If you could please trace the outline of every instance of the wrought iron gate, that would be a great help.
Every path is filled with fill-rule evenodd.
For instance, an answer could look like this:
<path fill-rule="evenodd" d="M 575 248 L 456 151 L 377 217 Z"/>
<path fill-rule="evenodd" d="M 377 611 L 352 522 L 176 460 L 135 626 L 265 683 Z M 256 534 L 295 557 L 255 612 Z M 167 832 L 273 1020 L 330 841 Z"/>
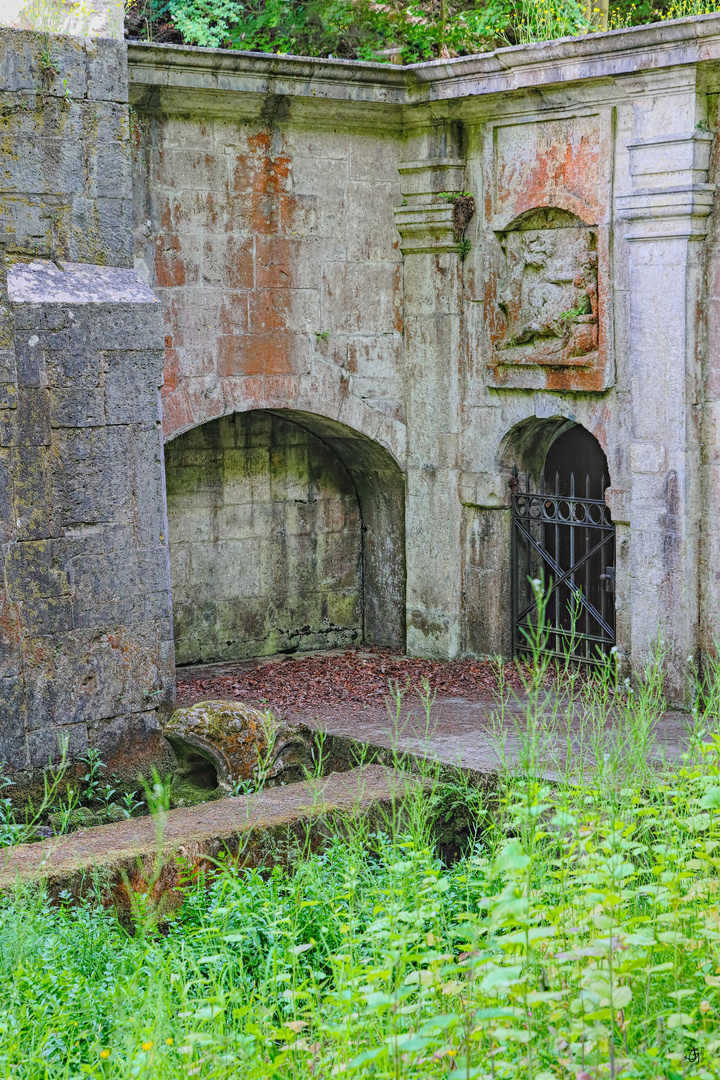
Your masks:
<path fill-rule="evenodd" d="M 615 528 L 604 500 L 588 497 L 591 487 L 589 476 L 584 479 L 585 498 L 576 494 L 575 474 L 570 472 L 568 485 L 562 485 L 556 473 L 553 493 L 545 493 L 546 482 L 541 482 L 539 492 L 530 491 L 528 477 L 523 492 L 516 470 L 512 482 L 512 591 L 513 655 L 527 655 L 529 651 L 527 633 L 537 627 L 539 611 L 534 581 L 540 581 L 546 597 L 544 650 L 562 658 L 569 652 L 575 660 L 589 664 L 598 663 L 615 643 Z"/>

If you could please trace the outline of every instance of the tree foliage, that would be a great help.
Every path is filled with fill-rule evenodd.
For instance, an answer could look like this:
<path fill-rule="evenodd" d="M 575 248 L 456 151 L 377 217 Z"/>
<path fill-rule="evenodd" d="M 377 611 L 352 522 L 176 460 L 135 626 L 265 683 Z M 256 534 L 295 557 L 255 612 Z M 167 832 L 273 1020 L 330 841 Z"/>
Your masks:
<path fill-rule="evenodd" d="M 398 60 L 405 64 L 436 58 L 473 54 L 502 46 L 592 32 L 599 28 L 598 12 L 581 0 L 416 0 L 407 4 L 406 0 L 131 0 L 127 22 L 130 37 L 268 53 L 383 61 Z M 719 0 L 616 0 L 611 4 L 609 26 L 628 26 L 711 11 Z"/>

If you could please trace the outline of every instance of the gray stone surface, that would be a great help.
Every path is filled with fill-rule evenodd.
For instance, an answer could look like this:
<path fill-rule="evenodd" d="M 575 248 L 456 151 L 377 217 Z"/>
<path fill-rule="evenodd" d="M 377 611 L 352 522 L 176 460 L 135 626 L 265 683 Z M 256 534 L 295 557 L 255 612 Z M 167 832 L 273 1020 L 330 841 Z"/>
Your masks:
<path fill-rule="evenodd" d="M 177 663 L 192 663 L 360 643 L 363 632 L 362 521 L 357 493 L 350 472 L 324 442 L 296 422 L 264 412 L 215 421 L 171 441 L 165 450 Z"/>
<path fill-rule="evenodd" d="M 32 769 L 53 753 L 64 727 L 74 751 L 99 744 L 127 771 L 163 752 L 155 708 L 171 701 L 173 656 L 168 537 L 172 546 L 180 659 L 263 651 L 279 626 L 311 629 L 289 645 L 316 645 L 331 623 L 343 634 L 439 657 L 508 653 L 510 593 L 509 488 L 513 464 L 536 475 L 545 449 L 568 422 L 585 426 L 605 450 L 612 482 L 605 496 L 617 527 L 617 642 L 627 672 L 639 674 L 656 637 L 664 638 L 671 697 L 684 699 L 688 655 L 702 663 L 713 650 L 720 612 L 719 308 L 717 169 L 720 15 L 405 67 L 52 37 L 48 66 L 43 35 L 0 31 L 3 181 L 0 222 L 10 269 L 0 277 L 0 536 L 4 575 L 0 589 L 0 751 L 16 769 Z M 318 453 L 251 468 L 248 446 L 206 447 L 206 423 L 257 410 L 298 424 Z M 303 513 L 330 464 L 348 481 Z M 163 381 L 163 418 L 172 502 L 168 535 L 158 389 Z M 317 522 L 341 504 L 353 519 L 329 530 Z M 336 620 L 327 606 L 341 595 L 349 610 Z M 251 618 L 259 632 L 223 633 Z M 271 605 L 294 597 L 292 618 Z M 313 596 L 313 617 L 294 618 Z"/>
<path fill-rule="evenodd" d="M 13 233 L 12 247 L 27 257 L 38 256 L 88 263 L 127 266 L 131 264 L 130 230 L 132 199 L 129 147 L 130 129 L 127 99 L 127 51 L 123 41 L 99 40 L 0 28 L 0 100 L 3 112 L 2 136 L 3 180 L 0 196 L 0 230 Z"/>
<path fill-rule="evenodd" d="M 69 262 L 57 262 L 37 259 L 27 263 L 17 263 L 8 269 L 8 289 L 10 301 L 16 303 L 92 304 L 139 303 L 158 303 L 157 299 L 152 292 L 137 276 L 134 271 L 120 267 L 100 266 Z"/>
<path fill-rule="evenodd" d="M 670 696 L 684 699 L 688 657 L 711 653 L 720 612 L 717 450 L 717 212 L 714 203 L 720 62 L 720 17 L 715 14 L 649 27 L 527 46 L 405 68 L 131 44 L 129 92 L 142 119 L 135 163 L 135 250 L 138 264 L 163 301 L 167 334 L 164 424 L 169 437 L 224 414 L 258 408 L 297 409 L 338 420 L 387 449 L 404 471 L 407 647 L 414 653 L 441 656 L 506 653 L 509 647 L 510 555 L 509 481 L 513 464 L 537 476 L 537 446 L 546 447 L 565 422 L 582 424 L 605 450 L 612 481 L 606 496 L 617 526 L 617 632 L 626 671 L 639 674 L 656 639 L 665 640 Z M 473 195 L 476 210 L 459 239 L 448 193 Z"/>

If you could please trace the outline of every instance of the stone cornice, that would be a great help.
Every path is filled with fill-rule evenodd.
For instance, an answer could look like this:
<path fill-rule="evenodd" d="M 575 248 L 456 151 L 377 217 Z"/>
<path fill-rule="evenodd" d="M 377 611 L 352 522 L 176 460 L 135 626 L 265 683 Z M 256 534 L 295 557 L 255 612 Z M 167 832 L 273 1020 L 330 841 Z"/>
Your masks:
<path fill-rule="evenodd" d="M 445 252 L 458 252 L 459 240 L 455 235 L 453 205 L 446 203 L 435 203 L 399 207 L 394 209 L 395 223 L 401 238 L 401 249 L 404 255 L 427 253 L 437 254 Z"/>
<path fill-rule="evenodd" d="M 707 235 L 715 191 L 714 185 L 707 182 L 712 136 L 702 131 L 667 133 L 628 144 L 630 170 L 633 186 L 632 191 L 616 194 L 616 207 L 619 217 L 627 222 L 625 237 L 629 240 L 653 240 L 673 238 L 702 239 Z"/>
<path fill-rule="evenodd" d="M 514 46 L 479 55 L 398 67 L 394 65 L 130 42 L 128 48 L 131 95 L 136 104 L 161 111 L 212 111 L 230 114 L 238 109 L 238 97 L 244 96 L 241 114 L 262 116 L 268 97 L 298 100 L 291 106 L 294 117 L 330 104 L 337 119 L 367 116 L 398 123 L 405 108 L 429 103 L 482 97 L 593 79 L 619 82 L 617 93 L 624 93 L 623 81 L 664 70 L 671 83 L 692 65 L 720 60 L 720 13 L 531 45 Z"/>

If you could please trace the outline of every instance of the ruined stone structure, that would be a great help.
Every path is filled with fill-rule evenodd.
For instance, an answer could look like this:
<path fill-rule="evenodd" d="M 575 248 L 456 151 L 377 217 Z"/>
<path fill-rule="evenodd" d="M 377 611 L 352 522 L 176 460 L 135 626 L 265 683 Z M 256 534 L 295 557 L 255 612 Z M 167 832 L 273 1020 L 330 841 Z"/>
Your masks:
<path fill-rule="evenodd" d="M 9 268 L 3 319 L 0 465 L 4 582 L 0 597 L 0 754 L 19 772 L 47 762 L 61 730 L 76 753 L 91 742 L 127 773 L 160 751 L 157 711 L 172 700 L 172 610 L 177 661 L 224 659 L 365 641 L 438 657 L 510 652 L 510 493 L 514 467 L 538 479 L 555 438 L 579 424 L 601 444 L 611 479 L 605 496 L 616 530 L 615 603 L 618 647 L 628 671 L 639 671 L 658 633 L 665 639 L 670 693 L 682 699 L 688 659 L 712 650 L 720 606 L 719 275 L 716 132 L 720 86 L 720 16 L 707 17 L 407 68 L 58 37 L 44 60 L 44 37 L 6 30 L 1 37 L 3 160 L 0 225 Z M 157 388 L 162 384 L 166 485 L 160 448 Z"/>

